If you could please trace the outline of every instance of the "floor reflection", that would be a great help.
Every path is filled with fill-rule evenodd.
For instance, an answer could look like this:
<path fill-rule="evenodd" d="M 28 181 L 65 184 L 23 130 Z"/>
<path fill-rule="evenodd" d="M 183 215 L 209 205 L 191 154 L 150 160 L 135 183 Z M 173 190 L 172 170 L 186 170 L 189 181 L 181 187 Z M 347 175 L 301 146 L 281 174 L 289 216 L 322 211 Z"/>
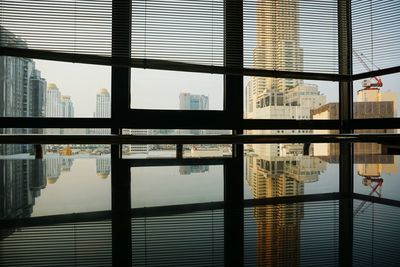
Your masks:
<path fill-rule="evenodd" d="M 70 172 L 73 165 L 76 159 L 68 157 L 46 157 L 42 160 L 26 159 L 6 159 L 0 160 L 0 203 L 2 208 L 0 210 L 0 219 L 7 219 L 26 218 L 31 217 L 36 200 L 41 196 L 41 191 L 45 189 L 48 185 L 55 184 L 58 180 L 62 173 Z M 96 170 L 97 176 L 103 179 L 107 179 L 110 175 L 111 169 L 111 159 L 108 157 L 96 158 Z"/>

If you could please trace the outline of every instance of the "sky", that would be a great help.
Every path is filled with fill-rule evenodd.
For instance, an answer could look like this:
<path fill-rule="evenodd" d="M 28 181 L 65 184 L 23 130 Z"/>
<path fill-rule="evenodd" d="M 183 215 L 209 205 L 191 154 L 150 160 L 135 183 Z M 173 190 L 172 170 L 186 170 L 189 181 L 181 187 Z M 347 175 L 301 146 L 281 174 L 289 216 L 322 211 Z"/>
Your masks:
<path fill-rule="evenodd" d="M 72 63 L 40 60 L 34 60 L 36 64 L 36 68 L 41 71 L 42 78 L 46 79 L 47 83 L 55 83 L 59 89 L 62 95 L 69 95 L 74 105 L 75 113 L 75 117 L 92 117 L 96 109 L 96 93 L 101 88 L 111 89 L 111 67 L 105 66 Z"/>
<path fill-rule="evenodd" d="M 182 92 L 188 92 L 194 94 L 201 94 L 209 96 L 209 105 L 211 110 L 222 110 L 223 104 L 223 75 L 217 74 L 209 74 L 185 72 L 166 71 L 145 69 L 132 69 L 131 84 L 131 108 L 179 109 L 179 94 Z M 96 107 L 96 94 L 100 88 L 111 89 L 111 67 L 105 66 L 38 60 L 34 60 L 37 68 L 41 71 L 42 77 L 46 79 L 48 83 L 55 83 L 58 87 L 62 95 L 69 95 L 74 104 L 75 112 L 75 117 L 92 117 Z M 338 102 L 338 82 L 306 80 L 303 83 L 313 84 L 317 84 L 321 93 L 327 96 L 327 102 Z M 400 91 L 397 84 L 400 74 L 385 75 L 381 77 L 383 81 L 383 91 L 395 91 L 400 98 Z M 354 81 L 354 92 L 361 88 L 361 81 Z M 245 86 L 250 77 L 245 77 L 244 82 Z"/>

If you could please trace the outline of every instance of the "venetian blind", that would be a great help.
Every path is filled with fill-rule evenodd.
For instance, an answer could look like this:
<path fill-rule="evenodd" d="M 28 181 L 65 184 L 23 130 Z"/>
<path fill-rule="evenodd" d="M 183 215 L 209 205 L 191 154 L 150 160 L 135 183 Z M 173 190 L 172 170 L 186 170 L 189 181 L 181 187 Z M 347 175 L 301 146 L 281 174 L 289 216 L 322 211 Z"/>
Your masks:
<path fill-rule="evenodd" d="M 211 66 L 222 66 L 224 53 L 224 0 L 199 0 L 195 1 L 189 0 L 132 0 L 132 32 L 131 53 L 133 59 L 160 60 L 174 62 L 187 63 Z"/>
<path fill-rule="evenodd" d="M 111 40 L 112 0 L 43 0 L 2 0 L 0 3 L 1 7 L 0 14 L 1 31 L 0 32 L 0 46 L 6 47 L 41 50 L 46 51 L 76 54 L 84 54 L 111 57 Z"/>
<path fill-rule="evenodd" d="M 244 0 L 244 63 L 245 67 L 250 68 L 285 71 L 329 73 L 338 73 L 338 57 L 337 0 L 318 0 L 314 1 L 302 0 L 284 0 L 280 1 L 262 0 Z"/>
<path fill-rule="evenodd" d="M 353 70 L 354 74 L 392 67 L 396 67 L 400 65 L 400 6 L 398 1 L 384 0 L 352 0 L 352 7 L 353 61 Z"/>

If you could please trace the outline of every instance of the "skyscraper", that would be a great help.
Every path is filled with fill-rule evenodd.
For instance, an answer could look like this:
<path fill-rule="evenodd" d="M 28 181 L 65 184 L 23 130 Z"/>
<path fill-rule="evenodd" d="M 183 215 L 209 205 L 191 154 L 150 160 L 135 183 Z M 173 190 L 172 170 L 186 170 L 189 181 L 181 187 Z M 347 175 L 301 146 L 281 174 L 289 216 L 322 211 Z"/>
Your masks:
<path fill-rule="evenodd" d="M 274 1 L 258 0 L 256 7 L 256 46 L 253 52 L 253 64 L 255 68 L 259 68 L 272 70 L 293 71 L 303 71 L 303 51 L 300 45 L 298 0 L 282 1 L 284 0 Z M 302 80 L 286 78 L 260 77 L 252 77 L 248 82 L 246 86 L 245 107 L 245 117 L 249 119 L 286 119 L 307 120 L 312 119 L 311 110 L 318 108 L 326 103 L 326 97 L 319 92 L 317 85 L 311 84 L 304 84 Z M 286 154 L 297 154 L 302 153 L 302 145 L 293 145 L 271 144 L 262 146 L 262 150 L 256 154 L 265 155 L 278 156 Z M 295 130 L 252 130 L 252 134 L 278 134 L 303 133 L 312 132 L 309 130 L 303 131 Z"/>
<path fill-rule="evenodd" d="M 43 115 L 44 92 L 46 85 L 46 80 L 41 77 L 41 73 L 36 69 L 34 61 L 30 59 L 6 56 L 0 56 L 0 116 L 5 117 L 39 117 Z M 30 149 L 30 145 L 0 145 L 0 154 L 12 154 L 28 152 Z M 26 47 L 25 42 L 3 27 L 0 27 L 1 34 L 9 36 L 1 42 L 7 41 L 11 42 L 15 45 L 22 48 Z M 0 129 L 0 133 L 5 134 L 20 134 L 39 133 L 39 131 L 25 128 L 23 129 Z M 2 43 L 2 45 L 7 46 L 7 44 Z"/>
<path fill-rule="evenodd" d="M 49 83 L 47 88 L 46 95 L 46 117 L 59 117 L 70 118 L 74 117 L 74 107 L 72 102 L 70 96 L 63 96 L 60 91 L 56 84 L 52 83 Z M 65 133 L 65 129 L 47 129 L 46 132 L 48 134 L 61 134 Z"/>
<path fill-rule="evenodd" d="M 181 93 L 179 97 L 180 103 L 180 110 L 208 110 L 209 108 L 209 100 L 208 96 L 202 95 L 193 95 L 189 93 Z"/>
<path fill-rule="evenodd" d="M 110 118 L 111 116 L 111 98 L 109 93 L 107 89 L 103 88 L 99 89 L 96 95 L 96 111 L 94 115 L 95 118 Z M 93 131 L 95 134 L 106 135 L 110 134 L 112 130 L 108 129 L 94 129 Z"/>
<path fill-rule="evenodd" d="M 61 106 L 63 117 L 70 117 L 68 118 L 74 117 L 74 106 L 71 100 L 70 96 L 62 95 L 60 101 L 61 99 Z"/>
<path fill-rule="evenodd" d="M 326 167 L 316 158 L 300 156 L 303 152 L 303 144 L 258 144 L 252 146 L 255 155 L 247 157 L 245 167 L 248 182 L 254 198 L 263 198 L 296 195 L 304 195 L 304 183 L 318 180 L 318 173 Z M 303 51 L 300 46 L 298 0 L 280 0 L 274 1 L 258 0 L 256 6 L 256 46 L 253 52 L 253 68 L 286 71 L 303 71 Z M 245 118 L 250 119 L 287 119 L 306 120 L 311 119 L 311 111 L 326 103 L 326 97 L 319 92 L 318 86 L 311 84 L 304 84 L 302 80 L 286 78 L 260 77 L 251 77 L 246 85 L 245 106 Z M 300 222 L 303 217 L 303 206 L 300 202 L 292 207 L 282 205 L 278 208 L 264 207 L 254 207 L 254 215 L 257 226 L 257 261 L 260 265 L 298 265 L 300 257 L 299 249 Z M 298 130 L 253 130 L 252 134 L 283 134 L 298 133 Z M 279 257 L 278 251 L 284 252 L 285 256 Z"/>
<path fill-rule="evenodd" d="M 180 93 L 179 99 L 180 105 L 180 110 L 208 110 L 209 108 L 209 97 L 204 95 L 193 95 L 189 93 L 183 92 L 185 93 Z M 187 134 L 198 135 L 204 133 L 202 130 L 180 130 L 181 135 L 182 134 Z"/>
<path fill-rule="evenodd" d="M 40 196 L 40 190 L 46 187 L 46 180 L 43 176 L 43 161 L 20 159 L 18 160 L 0 160 L 0 203 L 1 207 L 0 212 L 0 219 L 5 219 L 26 218 L 31 216 L 36 197 Z"/>
<path fill-rule="evenodd" d="M 256 7 L 256 46 L 253 52 L 253 64 L 255 68 L 259 68 L 273 70 L 298 71 L 302 71 L 303 67 L 303 51 L 300 46 L 299 29 L 299 23 L 298 0 L 280 0 L 276 1 L 264 0 L 258 0 Z M 300 82 L 299 80 L 290 79 L 255 77 L 251 81 L 251 85 L 255 90 L 257 94 L 274 91 L 278 91 L 282 92 L 289 88 L 297 86 Z"/>
<path fill-rule="evenodd" d="M 107 179 L 109 176 L 111 172 L 111 158 L 109 157 L 103 157 L 105 158 L 100 158 L 96 159 L 96 170 L 97 176 L 103 179 Z"/>
<path fill-rule="evenodd" d="M 110 118 L 111 116 L 111 98 L 109 93 L 107 89 L 103 88 L 101 88 L 98 92 L 96 96 L 96 108 L 95 117 L 98 118 Z"/>
<path fill-rule="evenodd" d="M 46 95 L 46 117 L 62 117 L 61 95 L 61 94 L 56 84 L 52 83 L 49 83 L 47 88 Z"/>

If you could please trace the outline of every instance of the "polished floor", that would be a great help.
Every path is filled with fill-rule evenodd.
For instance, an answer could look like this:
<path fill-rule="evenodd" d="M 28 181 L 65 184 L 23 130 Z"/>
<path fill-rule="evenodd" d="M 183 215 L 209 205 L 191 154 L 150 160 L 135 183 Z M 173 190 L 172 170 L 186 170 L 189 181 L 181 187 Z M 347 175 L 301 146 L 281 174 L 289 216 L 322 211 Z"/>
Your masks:
<path fill-rule="evenodd" d="M 130 220 L 131 242 L 131 249 L 128 257 L 132 259 L 132 266 L 224 266 L 232 258 L 238 259 L 245 266 L 339 266 L 346 260 L 354 266 L 399 266 L 400 260 L 399 246 L 400 236 L 400 208 L 394 205 L 386 205 L 355 199 L 332 199 L 320 201 L 310 201 L 281 204 L 249 204 L 229 215 L 233 211 L 225 210 L 217 203 L 200 206 L 178 206 L 153 209 L 134 209 Z M 34 218 L 14 221 L 16 226 L 2 224 L 0 247 L 0 266 L 115 266 L 113 255 L 121 247 L 113 237 L 111 213 L 105 212 L 65 216 Z M 354 223 L 350 229 L 353 237 L 343 236 L 342 220 Z M 353 209 L 346 215 L 342 210 L 343 201 L 352 205 Z M 351 259 L 345 259 L 344 249 L 351 251 Z M 349 241 L 348 246 L 339 245 L 343 238 Z M 238 243 L 227 243 L 236 240 Z M 237 219 L 240 224 L 234 224 Z"/>

